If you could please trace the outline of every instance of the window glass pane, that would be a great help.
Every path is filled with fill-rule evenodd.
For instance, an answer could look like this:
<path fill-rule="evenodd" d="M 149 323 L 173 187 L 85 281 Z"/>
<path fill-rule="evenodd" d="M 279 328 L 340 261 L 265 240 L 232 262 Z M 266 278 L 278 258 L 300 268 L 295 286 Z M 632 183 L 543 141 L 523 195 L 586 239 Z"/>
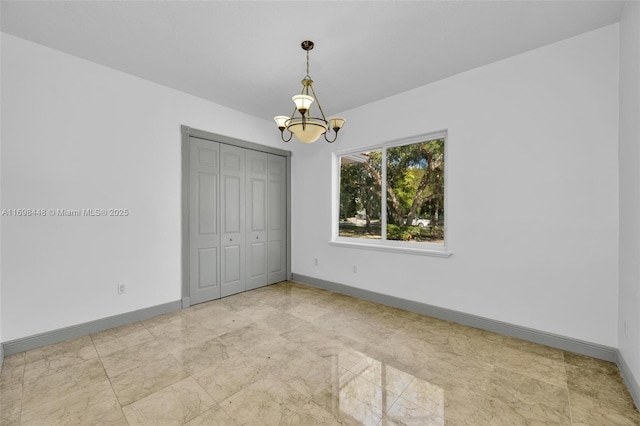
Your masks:
<path fill-rule="evenodd" d="M 444 244 L 444 139 L 437 139 L 415 144 L 388 148 L 386 168 L 387 178 L 387 240 L 398 240 L 416 242 L 426 242 Z"/>
<path fill-rule="evenodd" d="M 381 203 L 381 164 L 382 152 L 379 150 L 340 156 L 340 203 L 339 236 L 346 237 L 370 239 L 381 239 L 381 214 L 382 210 Z"/>

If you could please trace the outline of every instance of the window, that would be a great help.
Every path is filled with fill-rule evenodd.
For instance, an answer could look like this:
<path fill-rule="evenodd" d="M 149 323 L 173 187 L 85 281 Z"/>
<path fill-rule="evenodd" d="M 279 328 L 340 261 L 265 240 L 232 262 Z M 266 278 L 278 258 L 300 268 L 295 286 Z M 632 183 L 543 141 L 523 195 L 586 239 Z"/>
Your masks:
<path fill-rule="evenodd" d="M 446 133 L 441 132 L 369 149 L 336 154 L 338 203 L 335 209 L 337 217 L 333 243 L 355 244 L 364 248 L 389 249 L 399 248 L 426 252 L 435 251 L 445 253 L 445 151 Z"/>

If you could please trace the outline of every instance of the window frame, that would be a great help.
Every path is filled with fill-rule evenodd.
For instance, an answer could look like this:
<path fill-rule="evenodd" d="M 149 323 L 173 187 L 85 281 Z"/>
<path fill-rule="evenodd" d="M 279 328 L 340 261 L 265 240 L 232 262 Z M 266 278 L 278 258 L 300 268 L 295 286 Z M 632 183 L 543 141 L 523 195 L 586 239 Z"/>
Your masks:
<path fill-rule="evenodd" d="M 448 133 L 445 129 L 391 141 L 379 144 L 360 147 L 341 151 L 332 152 L 332 185 L 331 236 L 329 244 L 333 246 L 401 253 L 440 257 L 448 257 L 452 255 L 448 242 L 448 228 L 447 224 L 449 215 L 448 202 L 449 172 L 450 167 L 448 143 Z M 445 160 L 444 173 L 444 244 L 438 244 L 423 242 L 411 242 L 386 239 L 387 231 L 387 193 L 386 189 L 387 181 L 387 149 L 395 147 L 430 141 L 436 139 L 444 139 L 444 156 Z M 382 180 L 385 187 L 381 192 L 381 240 L 373 240 L 339 236 L 340 204 L 340 175 L 341 171 L 340 158 L 345 155 L 362 153 L 364 151 L 373 151 L 382 150 Z"/>

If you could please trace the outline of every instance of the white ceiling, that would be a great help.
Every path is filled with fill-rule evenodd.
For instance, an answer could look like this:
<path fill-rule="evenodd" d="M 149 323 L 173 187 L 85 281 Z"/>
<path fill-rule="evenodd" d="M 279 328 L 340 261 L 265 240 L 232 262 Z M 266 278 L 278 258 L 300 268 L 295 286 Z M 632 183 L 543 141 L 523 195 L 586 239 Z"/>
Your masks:
<path fill-rule="evenodd" d="M 310 73 L 325 113 L 331 115 L 405 91 L 486 64 L 619 21 L 623 2 L 613 1 L 293 1 L 1 1 L 1 27 L 4 32 L 162 84 L 267 120 L 276 115 L 292 113 L 293 107 L 290 97 L 300 91 L 300 81 L 305 74 L 305 54 L 299 43 L 308 38 L 317 44 L 310 56 Z"/>

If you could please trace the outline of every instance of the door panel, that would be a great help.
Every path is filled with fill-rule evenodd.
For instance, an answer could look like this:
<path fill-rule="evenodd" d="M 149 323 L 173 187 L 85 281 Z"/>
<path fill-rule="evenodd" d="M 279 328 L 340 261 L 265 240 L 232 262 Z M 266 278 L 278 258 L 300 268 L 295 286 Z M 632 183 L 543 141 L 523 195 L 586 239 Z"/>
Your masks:
<path fill-rule="evenodd" d="M 223 283 L 235 283 L 239 281 L 242 277 L 242 273 L 241 268 L 242 266 L 240 261 L 241 257 L 240 251 L 241 247 L 240 245 L 226 245 L 224 248 L 224 255 L 225 261 L 224 276 Z"/>
<path fill-rule="evenodd" d="M 223 144 L 220 148 L 221 199 L 224 203 L 221 220 L 222 235 L 221 242 L 222 249 L 221 256 L 221 296 L 226 296 L 246 290 L 245 275 L 245 201 L 243 196 L 245 179 L 244 163 L 245 159 L 245 149 Z"/>
<path fill-rule="evenodd" d="M 217 285 L 217 248 L 198 249 L 198 265 L 199 269 L 198 280 L 198 289 L 205 289 Z"/>
<path fill-rule="evenodd" d="M 208 173 L 198 173 L 198 219 L 197 224 L 200 235 L 213 234 L 217 234 L 217 210 L 218 188 L 217 175 Z"/>
<path fill-rule="evenodd" d="M 255 177 L 251 177 L 250 187 L 249 189 L 250 193 L 249 206 L 251 206 L 251 213 L 249 225 L 250 225 L 250 231 L 255 232 L 262 232 L 266 231 L 265 221 L 266 219 L 266 174 L 265 177 L 261 179 Z"/>
<path fill-rule="evenodd" d="M 190 138 L 189 147 L 189 198 L 190 202 L 189 211 L 189 277 L 190 303 L 195 304 L 220 297 L 218 248 L 220 236 L 218 230 L 218 178 L 219 170 L 218 166 L 219 144 L 195 138 Z"/>
<path fill-rule="evenodd" d="M 253 261 L 249 266 L 250 278 L 266 277 L 266 252 L 266 242 L 259 242 L 257 243 L 252 243 L 250 247 L 251 257 Z M 266 285 L 266 279 L 265 282 Z"/>
<path fill-rule="evenodd" d="M 237 234 L 241 232 L 241 220 L 240 216 L 241 208 L 241 178 L 238 176 L 229 176 L 225 175 L 223 178 L 224 182 L 223 184 L 225 197 L 224 198 L 224 207 L 223 230 L 224 234 Z"/>
<path fill-rule="evenodd" d="M 269 272 L 272 274 L 276 274 L 281 273 L 282 269 L 282 242 L 277 240 L 272 240 L 269 245 Z"/>
<path fill-rule="evenodd" d="M 267 186 L 268 154 L 255 151 L 246 151 L 247 170 L 246 174 L 247 184 L 246 198 L 247 226 L 246 242 L 247 246 L 247 289 L 254 289 L 268 284 L 267 261 Z"/>
<path fill-rule="evenodd" d="M 268 158 L 268 272 L 267 282 L 270 284 L 286 280 L 286 243 L 287 239 L 286 196 L 286 158 L 269 153 Z"/>

